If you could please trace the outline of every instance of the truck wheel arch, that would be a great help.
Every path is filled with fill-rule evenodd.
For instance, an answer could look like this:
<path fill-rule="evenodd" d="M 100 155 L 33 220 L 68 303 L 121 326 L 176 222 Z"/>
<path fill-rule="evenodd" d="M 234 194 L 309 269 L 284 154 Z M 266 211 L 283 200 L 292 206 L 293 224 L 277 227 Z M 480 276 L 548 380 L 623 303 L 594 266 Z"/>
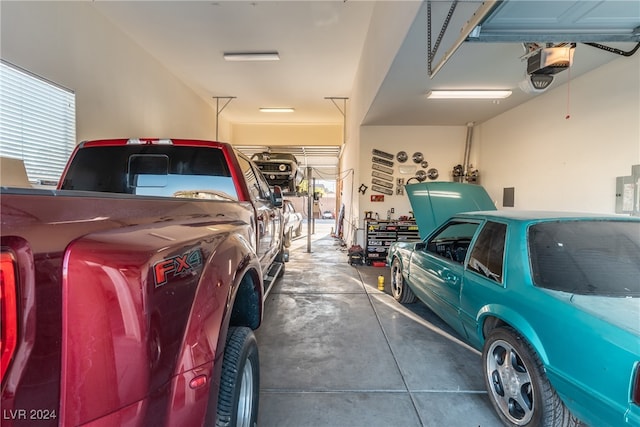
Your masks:
<path fill-rule="evenodd" d="M 217 404 L 219 396 L 219 389 L 222 373 L 223 356 L 228 335 L 231 330 L 244 326 L 254 330 L 260 325 L 262 319 L 263 301 L 263 290 L 259 271 L 259 265 L 255 256 L 248 255 L 235 272 L 238 283 L 232 283 L 228 303 L 228 310 L 223 319 L 218 337 L 217 351 L 216 358 L 221 363 L 215 363 L 213 367 L 211 384 L 217 385 L 209 388 L 209 398 L 205 418 L 205 425 L 214 427 L 217 416 Z"/>
<path fill-rule="evenodd" d="M 229 327 L 234 326 L 246 326 L 254 330 L 258 328 L 261 322 L 262 310 L 262 294 L 258 289 L 260 283 L 255 270 L 250 270 L 244 273 L 238 285 L 233 299 L 233 303 L 230 314 Z"/>

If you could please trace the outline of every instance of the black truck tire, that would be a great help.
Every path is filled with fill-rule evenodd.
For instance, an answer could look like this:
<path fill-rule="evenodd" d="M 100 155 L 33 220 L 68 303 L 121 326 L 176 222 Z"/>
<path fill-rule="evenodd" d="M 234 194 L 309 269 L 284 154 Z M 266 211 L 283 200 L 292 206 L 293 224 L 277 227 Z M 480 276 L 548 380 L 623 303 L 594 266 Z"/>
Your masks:
<path fill-rule="evenodd" d="M 229 327 L 224 354 L 217 410 L 216 427 L 253 427 L 257 425 L 259 397 L 259 358 L 257 342 L 252 330 L 247 327 Z"/>

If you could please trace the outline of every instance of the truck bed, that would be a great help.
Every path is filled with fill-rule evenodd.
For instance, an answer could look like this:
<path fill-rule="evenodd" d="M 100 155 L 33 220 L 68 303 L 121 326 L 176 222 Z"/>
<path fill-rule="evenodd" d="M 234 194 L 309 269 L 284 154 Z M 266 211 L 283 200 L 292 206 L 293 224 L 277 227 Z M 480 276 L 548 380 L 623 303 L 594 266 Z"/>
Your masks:
<path fill-rule="evenodd" d="M 0 192 L 2 227 L 1 245 L 3 253 L 10 253 L 15 261 L 20 285 L 17 291 L 17 316 L 18 342 L 2 387 L 3 426 L 37 425 L 41 426 L 78 425 L 103 417 L 119 408 L 131 408 L 143 425 L 189 425 L 204 414 L 197 411 L 165 413 L 176 397 L 175 382 L 186 381 L 199 369 L 220 370 L 213 361 L 220 357 L 226 331 L 219 328 L 227 314 L 229 294 L 237 274 L 253 269 L 257 278 L 261 275 L 259 263 L 240 249 L 256 236 L 251 221 L 254 211 L 250 203 L 150 197 L 76 191 L 2 188 Z M 202 411 L 206 411 L 206 398 L 200 397 Z M 202 321 L 196 325 L 191 320 L 195 315 Z M 253 321 L 255 330 L 260 321 L 261 315 Z"/>

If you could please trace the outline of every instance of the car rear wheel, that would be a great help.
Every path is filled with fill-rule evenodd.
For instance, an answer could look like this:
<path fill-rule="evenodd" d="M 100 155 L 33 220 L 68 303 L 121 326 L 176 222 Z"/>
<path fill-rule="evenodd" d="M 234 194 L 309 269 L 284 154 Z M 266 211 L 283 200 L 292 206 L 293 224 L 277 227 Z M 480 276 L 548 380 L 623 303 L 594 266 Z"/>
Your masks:
<path fill-rule="evenodd" d="M 223 361 L 222 372 L 217 411 L 216 427 L 254 427 L 257 423 L 259 396 L 259 359 L 257 342 L 252 330 L 247 327 L 231 327 L 228 332 Z"/>
<path fill-rule="evenodd" d="M 577 420 L 564 405 L 546 377 L 543 365 L 533 348 L 516 331 L 509 327 L 501 327 L 493 330 L 488 336 L 483 349 L 482 359 L 485 383 L 491 403 L 502 420 L 509 426 L 572 427 L 579 425 Z"/>
<path fill-rule="evenodd" d="M 391 268 L 391 289 L 393 297 L 399 302 L 403 304 L 408 304 L 416 301 L 416 296 L 406 283 L 402 275 L 402 268 L 400 260 L 398 258 L 394 258 Z"/>

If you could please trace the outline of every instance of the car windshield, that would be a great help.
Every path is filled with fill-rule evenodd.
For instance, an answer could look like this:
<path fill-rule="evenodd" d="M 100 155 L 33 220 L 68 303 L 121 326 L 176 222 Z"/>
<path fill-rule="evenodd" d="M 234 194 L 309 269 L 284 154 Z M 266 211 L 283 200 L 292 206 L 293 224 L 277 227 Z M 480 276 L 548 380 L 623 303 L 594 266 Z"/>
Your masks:
<path fill-rule="evenodd" d="M 561 221 L 540 223 L 529 227 L 528 238 L 534 284 L 539 287 L 578 294 L 619 297 L 640 297 L 640 222 L 622 221 L 587 220 L 583 221 Z"/>

